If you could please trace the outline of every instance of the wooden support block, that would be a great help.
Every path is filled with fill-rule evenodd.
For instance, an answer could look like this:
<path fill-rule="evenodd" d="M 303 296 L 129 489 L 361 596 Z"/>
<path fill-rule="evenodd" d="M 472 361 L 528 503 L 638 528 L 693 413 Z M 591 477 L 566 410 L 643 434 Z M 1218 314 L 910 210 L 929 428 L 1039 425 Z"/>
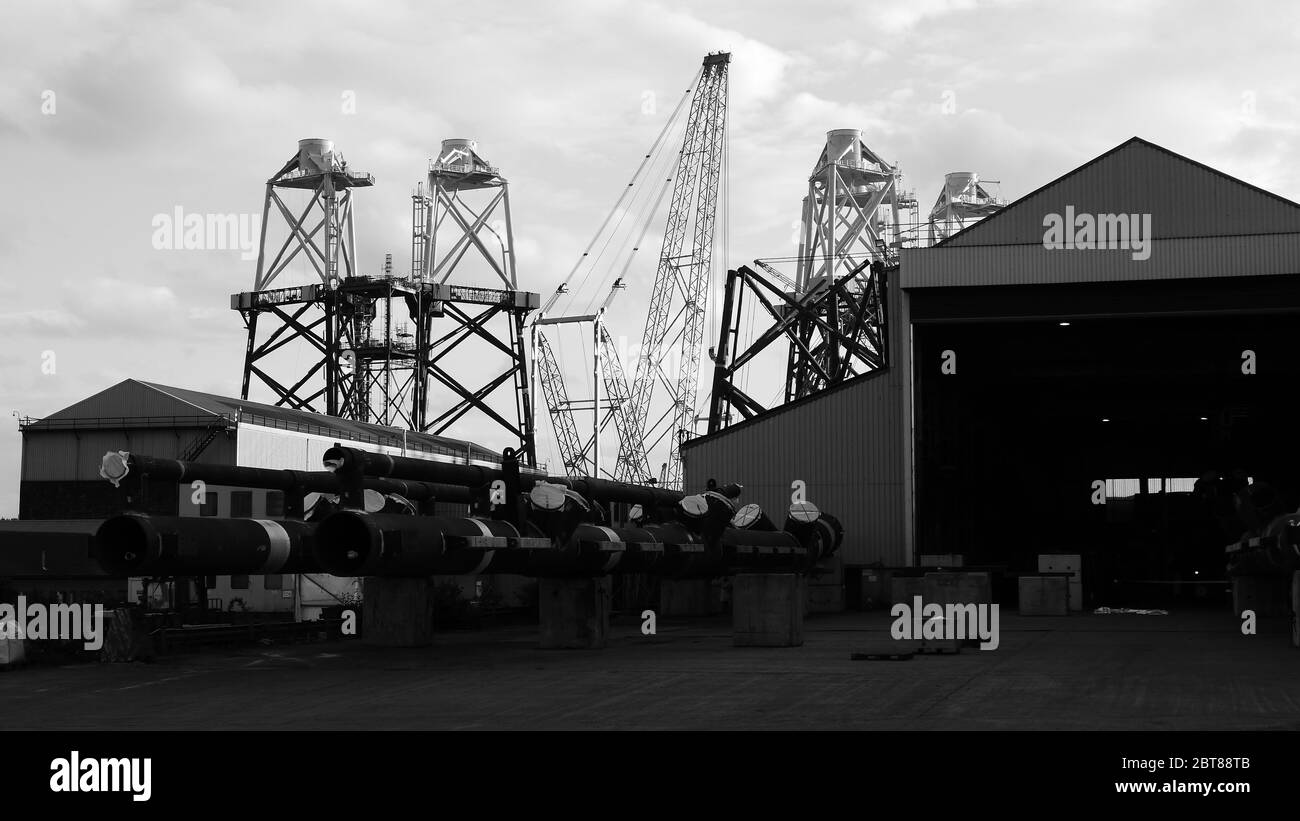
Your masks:
<path fill-rule="evenodd" d="M 735 646 L 788 647 L 803 645 L 803 621 L 806 596 L 806 578 L 796 573 L 743 573 L 736 575 L 733 584 L 733 640 Z"/>
<path fill-rule="evenodd" d="M 605 576 L 597 578 L 540 578 L 538 584 L 540 633 L 539 646 L 543 649 L 599 649 L 606 646 L 608 636 L 612 586 L 611 577 Z"/>
<path fill-rule="evenodd" d="M 369 645 L 395 647 L 414 647 L 432 645 L 434 634 L 434 585 L 430 579 L 366 577 L 363 582 L 362 642 Z"/>

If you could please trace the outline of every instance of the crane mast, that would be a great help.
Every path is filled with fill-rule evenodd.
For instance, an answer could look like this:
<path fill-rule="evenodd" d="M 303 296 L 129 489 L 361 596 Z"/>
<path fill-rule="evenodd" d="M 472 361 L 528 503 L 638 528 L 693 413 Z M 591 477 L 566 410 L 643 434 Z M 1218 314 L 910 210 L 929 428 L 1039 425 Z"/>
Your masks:
<path fill-rule="evenodd" d="M 644 455 L 638 460 L 630 443 L 644 443 L 643 453 L 668 438 L 669 454 L 661 480 L 668 487 L 678 487 L 681 481 L 680 444 L 693 432 L 696 416 L 699 359 L 702 343 L 715 234 L 716 214 L 725 143 L 729 53 L 707 55 L 691 103 L 682 150 L 678 158 L 667 223 L 634 379 L 623 425 L 633 436 L 621 441 L 616 473 L 618 480 L 646 482 Z M 656 420 L 650 421 L 651 404 L 658 384 L 666 389 L 670 405 Z M 680 357 L 675 378 L 667 374 L 664 361 L 675 344 Z M 682 253 L 693 224 L 693 243 L 689 253 Z"/>

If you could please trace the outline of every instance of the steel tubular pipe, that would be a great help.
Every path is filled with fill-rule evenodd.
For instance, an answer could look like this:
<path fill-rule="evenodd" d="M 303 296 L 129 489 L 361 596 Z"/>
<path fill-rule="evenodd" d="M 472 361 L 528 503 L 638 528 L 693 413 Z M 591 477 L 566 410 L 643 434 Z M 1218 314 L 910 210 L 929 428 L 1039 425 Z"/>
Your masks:
<path fill-rule="evenodd" d="M 792 534 L 780 531 L 757 531 L 729 528 L 722 533 L 720 540 L 722 551 L 719 570 L 713 575 L 728 575 L 740 570 L 748 572 L 800 572 L 806 570 L 815 559 L 807 548 Z"/>
<path fill-rule="evenodd" d="M 320 568 L 313 554 L 313 524 L 292 520 L 198 518 L 192 517 L 159 517 L 131 513 L 109 518 L 100 525 L 94 536 L 95 557 L 109 575 L 117 577 L 177 575 L 260 574 L 318 572 Z"/>
<path fill-rule="evenodd" d="M 506 478 L 506 472 L 502 469 L 471 465 L 457 464 L 371 453 L 341 446 L 328 449 L 323 458 L 326 468 L 340 474 L 388 477 L 481 487 Z M 521 489 L 526 490 L 540 482 L 562 485 L 593 501 L 640 504 L 647 508 L 669 507 L 677 504 L 684 496 L 683 492 L 588 477 L 547 477 L 543 472 L 520 466 L 519 471 Z"/>
<path fill-rule="evenodd" d="M 456 485 L 475 488 L 490 485 L 493 481 L 505 478 L 505 471 L 498 468 L 444 462 L 374 453 L 348 447 L 336 446 L 328 449 L 322 457 L 326 470 L 342 475 L 354 475 L 391 478 Z M 528 486 L 545 478 L 543 473 L 524 467 L 519 467 L 521 483 Z"/>
<path fill-rule="evenodd" d="M 666 489 L 586 477 L 579 478 L 551 478 L 546 481 L 566 486 L 583 496 L 594 501 L 639 504 L 647 509 L 676 506 L 684 497 L 685 493 Z"/>
<path fill-rule="evenodd" d="M 106 478 L 118 481 L 131 473 L 146 474 L 152 478 L 183 483 L 198 481 L 217 485 L 338 494 L 341 489 L 339 476 L 329 471 L 303 471 L 254 468 L 184 461 L 131 454 L 124 461 L 116 454 L 111 453 L 105 456 L 103 465 Z M 364 477 L 362 487 L 387 494 L 397 494 L 413 501 L 436 500 L 469 504 L 473 494 L 463 485 L 373 477 Z"/>
<path fill-rule="evenodd" d="M 533 560 L 531 553 L 553 550 L 551 541 L 531 532 L 523 533 L 508 522 L 467 517 L 432 517 L 373 514 L 352 510 L 343 510 L 330 515 L 319 524 L 315 552 L 318 564 L 327 572 L 339 576 L 371 575 L 376 576 L 419 577 L 440 574 L 512 573 L 528 574 Z"/>
<path fill-rule="evenodd" d="M 340 576 L 421 577 L 440 574 L 505 573 L 532 576 L 601 576 L 613 573 L 639 572 L 676 578 L 706 578 L 743 570 L 787 571 L 805 569 L 824 555 L 831 538 L 829 529 L 810 529 L 811 547 L 789 532 L 725 529 L 715 544 L 677 523 L 616 528 L 582 522 L 561 540 L 546 538 L 532 525 L 520 529 L 505 521 L 467 517 L 409 516 L 342 510 L 315 524 L 291 520 L 226 519 L 125 514 L 105 521 L 94 535 L 95 557 L 111 576 L 248 574 L 322 572 Z"/>

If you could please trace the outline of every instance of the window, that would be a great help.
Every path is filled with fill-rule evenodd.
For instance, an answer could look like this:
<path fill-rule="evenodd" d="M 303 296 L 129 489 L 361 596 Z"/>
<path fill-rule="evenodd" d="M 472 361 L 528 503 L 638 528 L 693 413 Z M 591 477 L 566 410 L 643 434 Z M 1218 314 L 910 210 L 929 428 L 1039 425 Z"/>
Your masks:
<path fill-rule="evenodd" d="M 205 577 L 205 588 L 210 590 L 211 589 L 215 589 L 217 585 L 217 576 L 210 575 Z"/>
<path fill-rule="evenodd" d="M 207 517 L 214 517 L 218 515 L 218 495 L 214 492 L 209 491 L 204 494 L 204 500 L 200 508 L 200 516 Z"/>
<path fill-rule="evenodd" d="M 1147 478 L 1147 489 L 1150 494 L 1163 493 L 1190 493 L 1194 491 L 1197 479 L 1188 477 L 1181 478 Z"/>
<path fill-rule="evenodd" d="M 233 518 L 252 518 L 252 499 L 253 495 L 252 491 L 231 491 L 230 516 Z"/>
<path fill-rule="evenodd" d="M 1140 479 L 1106 479 L 1106 499 L 1120 499 L 1129 498 L 1139 493 Z"/>
<path fill-rule="evenodd" d="M 242 575 L 232 575 L 230 578 L 231 581 L 230 585 L 232 590 L 245 590 L 249 589 L 249 577 L 246 573 Z"/>
<path fill-rule="evenodd" d="M 266 574 L 264 577 L 264 588 L 267 590 L 279 590 L 283 589 L 283 578 L 282 574 Z"/>
<path fill-rule="evenodd" d="M 266 516 L 269 518 L 280 518 L 284 516 L 284 506 L 285 498 L 284 491 L 268 491 L 266 497 Z"/>

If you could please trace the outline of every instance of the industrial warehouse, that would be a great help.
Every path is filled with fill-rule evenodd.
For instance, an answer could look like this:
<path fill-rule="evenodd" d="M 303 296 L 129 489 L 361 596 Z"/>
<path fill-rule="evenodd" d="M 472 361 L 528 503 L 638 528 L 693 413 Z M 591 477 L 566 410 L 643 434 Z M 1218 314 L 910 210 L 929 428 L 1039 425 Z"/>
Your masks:
<path fill-rule="evenodd" d="M 740 52 L 707 52 L 674 106 L 646 107 L 658 134 L 630 160 L 603 220 L 567 242 L 563 279 L 538 279 L 524 262 L 532 215 L 516 207 L 531 170 L 504 164 L 520 134 L 430 135 L 405 214 L 383 209 L 375 223 L 401 222 L 410 252 L 374 254 L 366 218 L 379 188 L 364 150 L 288 124 L 283 144 L 258 147 L 266 183 L 244 193 L 261 215 L 251 258 L 231 276 L 252 286 L 187 309 L 222 311 L 241 366 L 221 393 L 199 388 L 216 358 L 193 353 L 194 385 L 157 382 L 148 361 L 122 362 L 76 402 L 19 418 L 18 519 L 0 521 L 0 691 L 15 729 L 857 729 L 1300 729 L 1292 670 L 1300 645 L 1300 481 L 1286 420 L 1300 375 L 1292 328 L 1300 312 L 1300 204 L 1136 135 L 1052 179 L 1013 180 L 1014 169 L 947 170 L 908 189 L 888 129 L 871 122 L 819 121 L 815 144 L 779 147 L 804 197 L 782 205 L 796 227 L 792 254 L 736 246 L 731 236 L 733 79 L 748 70 Z M 212 243 L 214 221 L 191 223 L 179 207 L 158 226 L 155 249 Z M 1004 199 L 993 171 L 1029 194 Z"/>

